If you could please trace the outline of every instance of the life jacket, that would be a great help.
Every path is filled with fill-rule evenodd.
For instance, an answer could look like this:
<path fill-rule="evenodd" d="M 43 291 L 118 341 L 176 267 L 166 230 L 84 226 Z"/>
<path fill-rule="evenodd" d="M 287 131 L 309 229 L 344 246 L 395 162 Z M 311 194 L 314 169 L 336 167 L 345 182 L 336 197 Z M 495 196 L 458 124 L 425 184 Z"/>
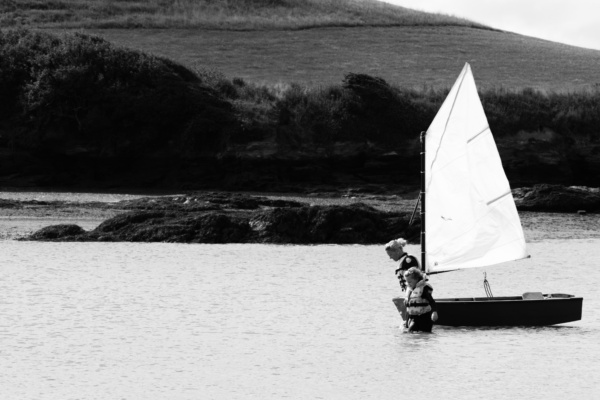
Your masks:
<path fill-rule="evenodd" d="M 419 267 L 419 263 L 415 257 L 406 253 L 404 253 L 399 260 L 399 268 L 395 270 L 396 275 L 400 278 L 401 277 L 403 277 L 403 272 L 407 270 L 411 267 Z"/>
<path fill-rule="evenodd" d="M 423 298 L 423 293 L 426 286 L 433 290 L 432 286 L 424 279 L 417 283 L 414 289 L 409 289 L 407 293 L 406 300 L 406 309 L 408 314 L 412 316 L 421 315 L 428 312 L 432 311 L 429 301 Z"/>

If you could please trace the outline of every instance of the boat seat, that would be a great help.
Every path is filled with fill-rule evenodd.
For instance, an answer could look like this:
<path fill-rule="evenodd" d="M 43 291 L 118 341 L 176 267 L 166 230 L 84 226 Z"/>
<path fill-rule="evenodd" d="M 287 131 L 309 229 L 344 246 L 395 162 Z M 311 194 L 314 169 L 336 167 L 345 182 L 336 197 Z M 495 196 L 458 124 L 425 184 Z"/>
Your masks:
<path fill-rule="evenodd" d="M 553 293 L 548 295 L 549 298 L 570 298 L 574 297 L 573 295 L 560 293 Z"/>
<path fill-rule="evenodd" d="M 526 292 L 524 293 L 523 294 L 523 299 L 526 300 L 543 300 L 544 298 L 542 292 Z"/>

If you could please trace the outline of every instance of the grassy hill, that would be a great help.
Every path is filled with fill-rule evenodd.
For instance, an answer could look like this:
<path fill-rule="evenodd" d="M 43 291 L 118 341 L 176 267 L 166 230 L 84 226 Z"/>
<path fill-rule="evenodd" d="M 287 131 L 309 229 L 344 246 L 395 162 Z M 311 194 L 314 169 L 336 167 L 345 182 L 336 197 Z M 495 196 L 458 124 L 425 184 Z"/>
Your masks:
<path fill-rule="evenodd" d="M 600 52 L 556 43 L 492 29 L 464 19 L 416 11 L 373 0 L 239 0 L 235 1 L 179 0 L 114 1 L 110 0 L 26 0 L 0 2 L 0 22 L 3 27 L 21 26 L 59 30 L 79 29 L 99 35 L 114 43 L 164 56 L 190 67 L 215 69 L 232 78 L 237 77 L 260 84 L 277 85 L 292 83 L 311 85 L 339 84 L 347 72 L 362 73 L 380 77 L 395 85 L 414 88 L 450 87 L 465 62 L 471 62 L 479 88 L 500 88 L 516 89 L 529 87 L 545 91 L 595 90 L 600 84 L 597 74 Z"/>
<path fill-rule="evenodd" d="M 180 29 L 174 30 L 94 30 L 90 31 L 115 43 L 168 57 L 191 67 L 213 68 L 230 77 L 239 77 L 252 82 L 271 85 L 291 83 L 310 85 L 339 84 L 347 72 L 362 73 L 380 77 L 393 84 L 416 89 L 450 87 L 467 61 L 471 64 L 480 89 L 498 88 L 517 89 L 528 87 L 546 91 L 568 92 L 578 90 L 596 89 L 600 84 L 598 69 L 600 62 L 600 51 L 589 50 L 509 33 L 458 26 L 413 26 L 409 27 L 395 27 L 325 28 L 289 31 L 225 31 Z"/>
<path fill-rule="evenodd" d="M 189 28 L 237 30 L 274 29 L 301 29 L 338 26 L 390 26 L 441 25 L 485 27 L 469 20 L 444 15 L 427 13 L 390 5 L 376 0 L 170 0 L 52 0 L 5 0 L 0 3 L 0 25 L 4 27 L 16 27 L 20 26 L 54 28 Z"/>

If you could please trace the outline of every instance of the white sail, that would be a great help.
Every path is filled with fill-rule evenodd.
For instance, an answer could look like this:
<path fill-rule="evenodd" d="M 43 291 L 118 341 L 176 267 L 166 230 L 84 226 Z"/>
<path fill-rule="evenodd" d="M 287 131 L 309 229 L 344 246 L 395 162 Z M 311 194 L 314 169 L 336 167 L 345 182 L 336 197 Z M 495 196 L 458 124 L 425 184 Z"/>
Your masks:
<path fill-rule="evenodd" d="M 425 140 L 426 156 L 426 199 L 425 203 L 426 221 L 425 225 L 427 272 L 437 272 L 486 266 L 527 257 L 524 235 L 509 184 L 503 169 L 502 164 L 479 97 L 470 67 L 467 63 L 427 131 Z"/>

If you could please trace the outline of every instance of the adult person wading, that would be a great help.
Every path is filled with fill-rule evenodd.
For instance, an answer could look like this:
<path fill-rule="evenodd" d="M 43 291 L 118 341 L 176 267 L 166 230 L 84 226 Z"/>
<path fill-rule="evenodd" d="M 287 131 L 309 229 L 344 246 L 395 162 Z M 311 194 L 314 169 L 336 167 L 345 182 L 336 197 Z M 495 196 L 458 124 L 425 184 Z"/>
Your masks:
<path fill-rule="evenodd" d="M 403 273 L 413 266 L 419 268 L 419 263 L 415 257 L 406 253 L 404 249 L 407 243 L 402 237 L 388 242 L 385 246 L 385 251 L 392 260 L 399 261 L 399 267 L 394 271 L 399 280 L 402 291 L 406 291 L 407 287 L 406 281 Z"/>

